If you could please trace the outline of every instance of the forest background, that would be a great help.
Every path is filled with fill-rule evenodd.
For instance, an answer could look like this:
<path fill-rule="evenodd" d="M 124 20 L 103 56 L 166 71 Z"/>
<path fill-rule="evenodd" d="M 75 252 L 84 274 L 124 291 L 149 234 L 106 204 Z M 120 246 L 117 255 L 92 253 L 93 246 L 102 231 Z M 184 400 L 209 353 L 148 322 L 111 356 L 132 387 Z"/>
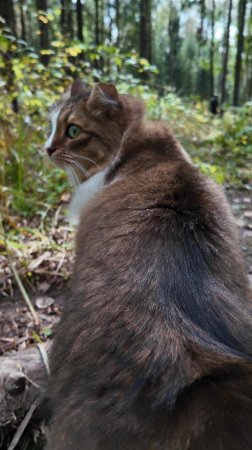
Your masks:
<path fill-rule="evenodd" d="M 64 172 L 51 164 L 42 148 L 49 130 L 49 110 L 76 77 L 90 86 L 99 81 L 115 83 L 120 92 L 141 96 L 145 100 L 149 117 L 166 120 L 201 170 L 226 188 L 236 209 L 241 211 L 238 221 L 243 230 L 243 241 L 248 269 L 252 274 L 252 215 L 251 211 L 252 113 L 252 0 L 103 0 L 0 0 L 0 252 L 0 353 L 28 346 L 35 342 L 41 342 L 50 337 L 61 307 L 59 292 L 64 291 L 71 269 L 74 230 L 68 224 L 66 211 L 72 189 Z M 4 431 L 2 436 L 0 428 L 0 447 L 7 448 L 11 434 Z M 210 114 L 209 107 L 214 95 L 218 96 L 218 114 Z M 30 448 L 31 436 L 19 448 Z M 10 312 L 11 320 L 5 320 Z"/>
<path fill-rule="evenodd" d="M 202 169 L 215 176 L 219 182 L 246 184 L 250 178 L 248 159 L 251 155 L 252 75 L 252 0 L 137 0 L 133 2 L 126 0 L 0 0 L 0 87 L 1 93 L 0 116 L 0 194 L 3 207 L 22 214 L 32 214 L 37 211 L 38 203 L 45 200 L 51 204 L 58 198 L 58 190 L 65 190 L 64 175 L 45 160 L 43 146 L 48 129 L 48 110 L 75 78 L 79 78 L 90 84 L 100 81 L 116 83 L 120 91 L 142 96 L 146 100 L 149 116 L 166 119 Z M 214 95 L 218 95 L 220 117 L 213 119 L 208 112 L 209 102 Z"/>

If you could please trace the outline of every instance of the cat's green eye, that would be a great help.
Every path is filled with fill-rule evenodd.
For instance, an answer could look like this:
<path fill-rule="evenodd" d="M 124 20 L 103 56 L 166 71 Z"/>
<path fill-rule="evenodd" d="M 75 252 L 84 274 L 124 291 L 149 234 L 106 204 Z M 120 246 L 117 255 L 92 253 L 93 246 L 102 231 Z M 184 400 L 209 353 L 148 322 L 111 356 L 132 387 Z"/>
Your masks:
<path fill-rule="evenodd" d="M 75 125 L 69 125 L 69 126 L 66 131 L 66 136 L 72 139 L 78 137 L 81 131 L 79 127 Z"/>

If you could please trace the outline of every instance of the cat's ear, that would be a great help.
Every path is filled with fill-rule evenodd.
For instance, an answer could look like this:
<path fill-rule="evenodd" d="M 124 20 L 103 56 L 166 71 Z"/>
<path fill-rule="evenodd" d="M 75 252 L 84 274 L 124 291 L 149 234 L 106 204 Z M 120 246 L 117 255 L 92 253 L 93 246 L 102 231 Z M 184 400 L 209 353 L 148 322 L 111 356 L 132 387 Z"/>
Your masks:
<path fill-rule="evenodd" d="M 70 93 L 71 97 L 82 95 L 86 95 L 89 92 L 86 86 L 83 82 L 78 79 L 76 79 L 72 84 L 70 89 Z"/>
<path fill-rule="evenodd" d="M 99 83 L 94 86 L 89 99 L 87 103 L 88 110 L 96 115 L 101 115 L 104 113 L 111 117 L 115 111 L 119 110 L 119 103 L 118 92 L 113 84 L 107 84 Z"/>

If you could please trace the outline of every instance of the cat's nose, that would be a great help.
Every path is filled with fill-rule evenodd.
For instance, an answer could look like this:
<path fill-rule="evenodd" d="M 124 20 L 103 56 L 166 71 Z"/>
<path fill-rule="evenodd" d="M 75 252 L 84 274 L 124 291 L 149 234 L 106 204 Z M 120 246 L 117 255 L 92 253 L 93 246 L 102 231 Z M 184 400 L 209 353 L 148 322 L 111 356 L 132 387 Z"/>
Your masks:
<path fill-rule="evenodd" d="M 56 148 L 52 146 L 46 148 L 46 153 L 47 151 L 48 156 L 52 156 L 52 155 L 56 150 Z"/>

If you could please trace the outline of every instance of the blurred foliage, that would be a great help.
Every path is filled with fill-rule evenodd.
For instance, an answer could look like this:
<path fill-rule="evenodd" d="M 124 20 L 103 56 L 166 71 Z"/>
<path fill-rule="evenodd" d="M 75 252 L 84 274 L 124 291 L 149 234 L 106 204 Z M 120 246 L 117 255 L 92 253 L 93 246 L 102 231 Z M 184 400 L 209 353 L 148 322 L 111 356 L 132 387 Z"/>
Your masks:
<path fill-rule="evenodd" d="M 249 170 L 252 153 L 252 105 L 248 103 L 241 108 L 226 111 L 223 117 L 213 118 L 207 111 L 207 105 L 196 98 L 182 100 L 171 89 L 156 85 L 156 68 L 135 53 L 121 54 L 118 48 L 104 44 L 96 48 L 73 41 L 67 46 L 60 38 L 51 43 L 51 53 L 50 65 L 46 68 L 39 60 L 38 54 L 23 41 L 16 39 L 4 32 L 0 37 L 0 69 L 2 76 L 0 82 L 1 97 L 0 112 L 0 195 L 2 208 L 24 215 L 30 215 L 46 209 L 56 207 L 60 196 L 69 189 L 66 174 L 52 165 L 44 155 L 43 145 L 48 129 L 48 111 L 54 102 L 69 86 L 73 78 L 78 76 L 90 85 L 100 80 L 116 82 L 119 91 L 141 96 L 145 100 L 149 116 L 167 121 L 201 169 L 221 183 L 246 184 L 249 180 Z M 19 109 L 18 113 L 13 111 L 13 101 L 18 101 Z M 148 74 L 148 80 L 144 81 L 141 77 L 143 73 Z"/>
<path fill-rule="evenodd" d="M 67 47 L 62 40 L 52 41 L 50 66 L 46 67 L 40 62 L 37 54 L 22 41 L 16 39 L 6 33 L 0 36 L 0 69 L 2 76 L 0 83 L 0 90 L 2 101 L 0 105 L 0 182 L 1 190 L 0 195 L 4 206 L 23 214 L 33 213 L 41 206 L 56 204 L 60 194 L 66 189 L 67 185 L 66 175 L 50 163 L 44 155 L 43 144 L 49 128 L 48 113 L 53 104 L 69 86 L 73 79 L 78 76 L 88 83 L 115 79 L 126 86 L 136 86 L 139 82 L 139 74 L 146 72 L 150 73 L 156 71 L 155 67 L 150 65 L 147 60 L 140 58 L 134 52 L 121 56 L 117 47 L 111 46 L 87 47 L 83 44 L 73 42 Z M 13 111 L 13 101 L 18 101 L 18 113 Z M 100 70 L 101 62 L 104 69 Z M 9 58 L 6 64 L 6 54 Z"/>

